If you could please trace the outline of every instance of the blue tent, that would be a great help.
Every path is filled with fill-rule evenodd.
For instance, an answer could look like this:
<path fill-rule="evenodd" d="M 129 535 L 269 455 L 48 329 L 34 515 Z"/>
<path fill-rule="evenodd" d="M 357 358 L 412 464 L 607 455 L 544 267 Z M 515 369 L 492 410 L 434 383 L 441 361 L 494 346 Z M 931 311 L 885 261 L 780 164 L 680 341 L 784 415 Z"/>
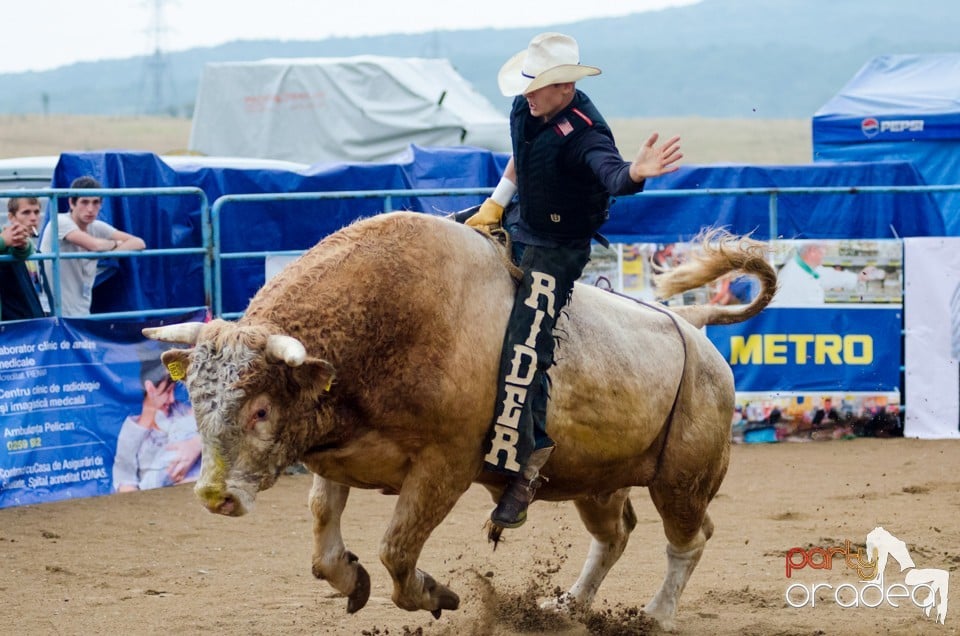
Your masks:
<path fill-rule="evenodd" d="M 928 185 L 960 185 L 960 53 L 922 55 L 887 55 L 873 58 L 831 99 L 815 113 L 812 123 L 814 161 L 853 161 L 910 160 L 917 166 Z M 944 217 L 947 235 L 960 235 L 960 193 L 943 193 L 935 195 Z"/>
<path fill-rule="evenodd" d="M 62 154 L 51 184 L 64 189 L 78 176 L 93 175 L 107 188 L 177 186 L 194 186 L 203 189 L 211 203 L 223 194 L 494 187 L 506 163 L 508 156 L 474 148 L 411 148 L 408 159 L 394 164 L 357 164 L 325 165 L 296 170 L 178 165 L 176 169 L 150 153 L 108 152 Z M 779 201 L 779 235 L 789 238 L 885 238 L 944 234 L 942 219 L 929 195 L 872 195 L 781 195 Z M 722 225 L 737 233 L 754 232 L 755 238 L 768 239 L 768 196 L 649 197 L 642 194 L 617 200 L 603 232 L 617 242 L 673 242 L 694 236 L 704 226 Z M 383 199 L 348 199 L 320 201 L 282 201 L 224 205 L 220 239 L 223 252 L 302 250 L 358 218 L 383 211 Z M 906 161 L 795 166 L 692 166 L 651 181 L 648 189 L 757 188 L 886 185 L 919 185 L 924 183 L 914 167 Z M 93 312 L 138 310 L 203 305 L 202 259 L 193 255 L 118 259 L 119 273 L 95 288 Z M 199 247 L 202 241 L 199 204 L 195 197 L 132 197 L 106 196 L 101 217 L 119 228 L 144 238 L 149 248 Z M 223 311 L 240 312 L 265 279 L 262 258 L 223 261 Z M 481 203 L 482 195 L 437 198 L 396 197 L 391 207 L 443 214 Z"/>

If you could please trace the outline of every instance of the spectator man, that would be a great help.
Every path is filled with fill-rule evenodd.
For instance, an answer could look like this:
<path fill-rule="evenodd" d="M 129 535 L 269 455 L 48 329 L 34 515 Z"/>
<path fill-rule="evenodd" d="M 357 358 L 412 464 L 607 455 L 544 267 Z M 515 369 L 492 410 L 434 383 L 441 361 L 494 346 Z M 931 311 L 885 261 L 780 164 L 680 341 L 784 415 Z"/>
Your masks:
<path fill-rule="evenodd" d="M 15 223 L 4 227 L 0 233 L 0 255 L 10 255 L 22 262 L 26 258 L 32 253 L 32 246 L 29 240 L 28 230 L 25 226 Z M 2 303 L 10 300 L 4 295 L 0 295 L 0 317 L 3 310 Z M 1 265 L 6 265 L 9 263 L 4 263 Z"/>
<path fill-rule="evenodd" d="M 3 304 L 0 310 L 0 320 L 16 320 L 37 318 L 49 315 L 49 295 L 42 275 L 39 261 L 23 260 L 25 261 L 0 264 L 0 295 L 3 299 Z M 30 252 L 35 251 L 35 238 L 38 234 L 41 211 L 39 199 L 34 197 L 13 197 L 8 200 L 8 210 L 9 228 L 21 228 L 25 231 Z"/>
<path fill-rule="evenodd" d="M 60 254 L 86 252 L 136 251 L 145 249 L 145 242 L 141 238 L 122 231 L 97 218 L 101 209 L 103 199 L 99 196 L 70 196 L 69 201 L 69 212 L 58 214 L 58 233 Z M 97 272 L 97 258 L 83 259 L 61 259 L 60 264 L 60 286 L 62 315 L 70 317 L 89 317 L 92 300 L 92 291 Z M 70 189 L 101 189 L 101 184 L 89 175 L 75 179 L 71 184 Z M 41 253 L 54 253 L 53 242 L 50 231 L 45 231 L 41 240 Z M 52 282 L 54 261 L 44 261 L 47 278 Z"/>

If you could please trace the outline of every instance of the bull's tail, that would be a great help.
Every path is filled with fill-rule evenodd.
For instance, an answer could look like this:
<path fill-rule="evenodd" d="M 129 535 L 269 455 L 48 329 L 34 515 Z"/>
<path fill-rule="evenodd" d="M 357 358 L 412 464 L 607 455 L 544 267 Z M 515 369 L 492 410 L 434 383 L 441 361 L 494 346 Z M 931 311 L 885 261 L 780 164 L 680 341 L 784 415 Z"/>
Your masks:
<path fill-rule="evenodd" d="M 700 245 L 700 250 L 692 253 L 689 259 L 675 268 L 657 273 L 654 278 L 659 296 L 664 299 L 707 284 L 733 271 L 755 276 L 760 281 L 761 291 L 748 305 L 699 305 L 670 307 L 674 312 L 696 326 L 729 324 L 743 321 L 758 314 L 771 302 L 776 291 L 777 277 L 774 269 L 767 260 L 768 244 L 745 237 L 733 235 L 723 229 L 714 229 L 701 233 L 696 240 Z"/>

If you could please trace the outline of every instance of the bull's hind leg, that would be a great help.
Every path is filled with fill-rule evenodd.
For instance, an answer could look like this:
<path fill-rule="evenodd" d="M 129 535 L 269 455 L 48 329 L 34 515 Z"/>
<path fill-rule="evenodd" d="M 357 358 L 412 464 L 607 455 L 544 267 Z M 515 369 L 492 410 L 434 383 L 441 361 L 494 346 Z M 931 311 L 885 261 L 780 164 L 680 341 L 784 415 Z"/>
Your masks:
<path fill-rule="evenodd" d="M 662 518 L 664 531 L 668 541 L 667 550 L 667 573 L 660 589 L 644 609 L 647 614 L 655 619 L 666 630 L 672 629 L 680 597 L 703 552 L 706 543 L 713 533 L 713 525 L 706 511 L 707 505 L 715 493 L 726 466 L 725 461 L 715 480 L 703 475 L 698 475 L 704 480 L 697 483 L 697 479 L 683 480 L 679 483 L 675 481 L 666 485 L 659 479 L 649 486 L 651 497 Z"/>
<path fill-rule="evenodd" d="M 341 536 L 340 525 L 341 516 L 346 504 L 350 488 L 315 475 L 309 498 L 309 504 L 313 515 L 314 551 L 312 559 L 312 573 L 316 578 L 328 581 L 330 585 L 348 597 L 347 612 L 352 613 L 358 611 L 367 603 L 370 592 L 370 577 L 354 554 L 346 550 Z"/>
<path fill-rule="evenodd" d="M 437 581 L 432 576 L 416 567 L 422 549 L 430 534 L 446 516 L 470 485 L 473 474 L 464 462 L 452 463 L 459 456 L 455 453 L 446 454 L 440 447 L 423 450 L 403 482 L 391 522 L 381 542 L 380 558 L 394 580 L 393 602 L 400 608 L 412 611 L 426 609 L 438 619 L 444 609 L 453 610 L 459 608 L 459 596 Z"/>
<path fill-rule="evenodd" d="M 636 525 L 636 516 L 629 498 L 630 488 L 624 488 L 603 499 L 590 498 L 578 499 L 574 502 L 583 523 L 592 536 L 589 552 L 579 577 L 572 587 L 558 599 L 552 599 L 541 605 L 545 609 L 551 608 L 578 611 L 586 611 L 590 607 L 599 588 L 609 571 L 621 556 L 627 544 L 630 533 Z"/>

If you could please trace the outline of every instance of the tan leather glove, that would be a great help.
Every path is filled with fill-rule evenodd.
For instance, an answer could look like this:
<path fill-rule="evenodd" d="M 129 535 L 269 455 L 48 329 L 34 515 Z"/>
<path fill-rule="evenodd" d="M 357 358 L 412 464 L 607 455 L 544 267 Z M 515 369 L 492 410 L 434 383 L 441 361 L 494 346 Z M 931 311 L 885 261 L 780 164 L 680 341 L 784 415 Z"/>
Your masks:
<path fill-rule="evenodd" d="M 476 213 L 467 219 L 465 223 L 471 227 L 479 229 L 484 229 L 488 226 L 493 225 L 500 225 L 502 216 L 505 208 L 491 198 L 487 198 Z"/>

